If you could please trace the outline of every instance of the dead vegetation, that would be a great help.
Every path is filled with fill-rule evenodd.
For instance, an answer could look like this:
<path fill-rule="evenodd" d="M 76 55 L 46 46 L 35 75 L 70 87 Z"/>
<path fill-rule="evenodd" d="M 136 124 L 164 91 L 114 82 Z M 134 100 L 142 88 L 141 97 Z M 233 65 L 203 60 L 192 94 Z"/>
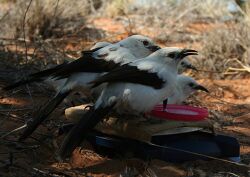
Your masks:
<path fill-rule="evenodd" d="M 47 0 L 41 1 L 37 0 L 33 0 L 31 4 L 25 22 L 25 31 L 27 35 L 27 39 L 34 40 L 38 38 L 46 39 L 53 37 L 61 37 L 66 34 L 76 32 L 79 28 L 85 24 L 85 18 L 91 11 L 90 4 L 87 0 L 82 1 L 72 0 L 74 1 L 60 0 L 53 1 Z M 16 38 L 23 37 L 22 33 L 23 33 L 22 27 L 23 23 L 23 18 L 30 1 L 25 0 L 22 0 L 11 3 L 6 3 L 10 6 L 6 10 L 5 15 L 1 19 L 2 24 L 1 27 L 1 35 L 4 35 L 5 37 Z"/>
<path fill-rule="evenodd" d="M 250 60 L 249 49 L 250 43 L 249 22 L 243 19 L 241 20 L 243 21 L 230 23 L 222 26 L 220 30 L 216 29 L 213 30 L 204 35 L 202 42 L 202 52 L 203 62 L 197 62 L 197 65 L 205 70 L 219 72 L 213 75 L 214 77 L 219 78 L 223 78 L 228 75 L 231 78 L 237 78 L 248 75 L 250 70 L 249 69 Z"/>

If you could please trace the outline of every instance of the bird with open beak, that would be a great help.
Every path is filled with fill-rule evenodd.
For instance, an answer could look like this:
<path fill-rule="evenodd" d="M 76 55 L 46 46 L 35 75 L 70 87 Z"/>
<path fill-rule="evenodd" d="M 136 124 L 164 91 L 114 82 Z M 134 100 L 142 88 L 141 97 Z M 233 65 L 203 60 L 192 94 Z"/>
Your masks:
<path fill-rule="evenodd" d="M 129 37 L 114 44 L 109 45 L 105 47 L 91 51 L 86 52 L 82 57 L 72 62 L 60 65 L 53 68 L 29 75 L 27 79 L 18 82 L 4 88 L 6 90 L 12 89 L 21 85 L 33 82 L 39 81 L 43 81 L 47 79 L 57 80 L 64 79 L 68 79 L 58 92 L 44 107 L 39 110 L 37 114 L 32 120 L 27 123 L 27 127 L 21 135 L 19 140 L 23 140 L 27 138 L 48 116 L 63 100 L 66 97 L 73 91 L 80 90 L 86 92 L 87 96 L 89 93 L 91 88 L 89 83 L 95 79 L 100 75 L 104 73 L 112 70 L 122 64 L 136 60 L 147 56 L 161 48 L 155 44 L 152 40 L 144 36 L 138 35 L 134 35 Z"/>
<path fill-rule="evenodd" d="M 183 62 L 182 60 L 178 66 L 178 74 L 182 74 L 185 70 L 190 69 L 196 71 L 197 71 L 199 70 L 186 59 L 183 60 Z"/>
<path fill-rule="evenodd" d="M 94 105 L 79 121 L 66 136 L 58 152 L 59 158 L 63 159 L 71 154 L 73 150 L 77 147 L 86 136 L 89 131 L 99 122 L 113 109 L 118 112 L 121 112 L 129 110 L 130 114 L 132 111 L 136 114 L 141 113 L 145 113 L 151 111 L 156 104 L 173 94 L 176 86 L 177 72 L 177 67 L 181 60 L 190 55 L 197 55 L 197 51 L 188 49 L 164 48 L 157 51 L 145 58 L 120 66 L 106 74 L 103 75 L 91 82 L 93 88 L 103 83 L 107 83 L 107 85 L 104 89 Z"/>

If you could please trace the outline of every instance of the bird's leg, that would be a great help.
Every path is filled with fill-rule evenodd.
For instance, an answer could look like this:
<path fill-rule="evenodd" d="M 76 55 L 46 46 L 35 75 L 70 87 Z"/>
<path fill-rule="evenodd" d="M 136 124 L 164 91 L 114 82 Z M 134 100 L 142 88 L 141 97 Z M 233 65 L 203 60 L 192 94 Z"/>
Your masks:
<path fill-rule="evenodd" d="M 149 121 L 151 117 L 150 118 L 149 114 L 145 113 L 143 113 L 141 114 L 143 118 L 147 121 Z"/>
<path fill-rule="evenodd" d="M 163 110 L 164 112 L 167 106 L 168 100 L 168 99 L 167 97 L 164 101 L 163 99 Z"/>

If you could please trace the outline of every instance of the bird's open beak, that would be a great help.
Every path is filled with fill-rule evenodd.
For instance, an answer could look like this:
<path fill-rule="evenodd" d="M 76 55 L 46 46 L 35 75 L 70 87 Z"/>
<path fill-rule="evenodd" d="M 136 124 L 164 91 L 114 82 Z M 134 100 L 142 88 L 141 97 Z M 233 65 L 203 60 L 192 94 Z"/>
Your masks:
<path fill-rule="evenodd" d="M 191 64 L 188 64 L 184 65 L 185 68 L 193 70 L 198 71 L 198 69 L 196 67 Z"/>
<path fill-rule="evenodd" d="M 198 55 L 198 52 L 196 50 L 188 49 L 183 49 L 176 57 L 177 60 L 181 60 L 185 58 L 187 56 L 194 55 Z"/>
<path fill-rule="evenodd" d="M 154 46 L 150 46 L 146 47 L 151 51 L 154 52 L 162 48 L 156 45 L 152 45 Z"/>
<path fill-rule="evenodd" d="M 194 55 L 198 55 L 198 51 L 190 49 L 183 49 L 180 53 L 180 57 L 183 58 L 187 57 L 185 56 Z"/>
<path fill-rule="evenodd" d="M 205 87 L 201 85 L 198 85 L 194 87 L 195 90 L 199 90 L 204 91 L 208 93 L 210 92 L 205 88 Z"/>

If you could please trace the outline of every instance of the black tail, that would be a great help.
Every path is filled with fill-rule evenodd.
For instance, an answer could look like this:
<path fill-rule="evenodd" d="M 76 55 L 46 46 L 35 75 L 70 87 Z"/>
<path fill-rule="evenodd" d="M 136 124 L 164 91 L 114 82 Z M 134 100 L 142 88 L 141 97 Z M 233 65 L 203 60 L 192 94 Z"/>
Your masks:
<path fill-rule="evenodd" d="M 56 66 L 49 69 L 44 70 L 30 75 L 31 76 L 37 78 L 41 78 L 48 77 L 52 75 L 65 66 L 70 62 L 65 61 L 67 62 L 65 62 L 61 64 Z"/>
<path fill-rule="evenodd" d="M 57 71 L 67 64 L 66 62 L 64 63 L 59 65 L 52 68 L 48 69 L 32 74 L 31 74 L 25 79 L 23 79 L 19 81 L 7 86 L 2 89 L 4 90 L 11 90 L 22 85 L 34 82 L 38 82 L 42 81 L 47 78 L 54 74 Z"/>
<path fill-rule="evenodd" d="M 69 132 L 75 125 L 75 123 L 67 123 L 69 124 L 65 124 L 60 127 L 59 126 L 58 133 L 57 135 L 59 136 Z"/>
<path fill-rule="evenodd" d="M 6 91 L 11 90 L 22 85 L 23 85 L 33 82 L 33 79 L 31 78 L 29 79 L 24 79 L 14 83 L 3 88 L 1 89 L 4 90 Z"/>
<path fill-rule="evenodd" d="M 113 105 L 104 107 L 100 106 L 100 107 L 96 109 L 92 108 L 80 119 L 78 123 L 74 125 L 74 126 L 67 135 L 64 140 L 60 148 L 57 153 L 60 159 L 64 159 L 69 156 L 70 156 L 74 149 L 85 139 L 88 132 L 97 125 L 97 123 L 101 121 L 111 110 L 113 108 L 114 104 Z"/>
<path fill-rule="evenodd" d="M 36 129 L 49 115 L 63 100 L 70 92 L 71 91 L 66 91 L 68 92 L 60 92 L 42 108 L 39 111 L 37 117 L 34 118 L 34 119 L 27 123 L 27 127 L 26 128 L 19 138 L 19 141 L 23 141 L 24 140 L 36 130 Z"/>

